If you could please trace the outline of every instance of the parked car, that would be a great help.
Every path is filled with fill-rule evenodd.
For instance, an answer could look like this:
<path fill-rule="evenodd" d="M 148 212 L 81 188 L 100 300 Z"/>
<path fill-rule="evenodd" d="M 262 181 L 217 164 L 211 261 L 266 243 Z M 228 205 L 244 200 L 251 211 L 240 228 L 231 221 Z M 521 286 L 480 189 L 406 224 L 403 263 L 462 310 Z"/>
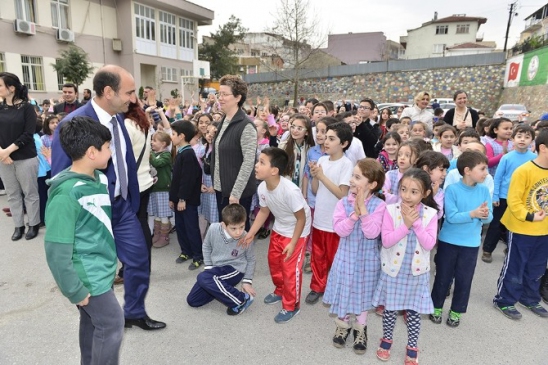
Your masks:
<path fill-rule="evenodd" d="M 445 104 L 440 104 L 440 108 L 443 109 L 444 113 L 445 114 L 449 110 L 456 107 L 456 104 L 452 103 L 443 103 Z"/>
<path fill-rule="evenodd" d="M 511 120 L 519 120 L 525 122 L 527 122 L 528 117 L 530 113 L 527 108 L 523 105 L 519 104 L 502 104 L 494 114 L 492 118 L 507 118 Z"/>
<path fill-rule="evenodd" d="M 440 105 L 440 107 L 442 103 L 443 104 L 453 103 L 455 101 L 451 98 L 435 98 L 431 99 L 431 105 L 434 101 L 434 99 L 437 100 L 437 101 Z"/>
<path fill-rule="evenodd" d="M 393 113 L 391 114 L 397 114 L 397 111 L 399 107 L 406 107 L 406 104 L 400 103 L 381 103 L 377 104 L 377 109 L 378 107 L 379 111 L 383 111 L 381 110 L 387 108 Z"/>

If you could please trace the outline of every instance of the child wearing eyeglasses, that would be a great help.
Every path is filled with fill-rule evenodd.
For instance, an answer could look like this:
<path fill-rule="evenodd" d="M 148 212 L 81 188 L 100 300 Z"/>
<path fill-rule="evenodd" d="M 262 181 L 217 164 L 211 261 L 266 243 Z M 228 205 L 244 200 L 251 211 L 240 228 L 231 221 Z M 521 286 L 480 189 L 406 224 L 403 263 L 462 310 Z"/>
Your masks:
<path fill-rule="evenodd" d="M 282 149 L 287 153 L 289 160 L 286 169 L 282 173 L 282 175 L 290 180 L 302 190 L 303 188 L 303 176 L 306 163 L 307 153 L 309 148 L 315 146 L 312 130 L 311 122 L 309 118 L 300 114 L 296 114 L 290 122 L 290 134 L 287 140 L 280 143 L 278 147 Z"/>

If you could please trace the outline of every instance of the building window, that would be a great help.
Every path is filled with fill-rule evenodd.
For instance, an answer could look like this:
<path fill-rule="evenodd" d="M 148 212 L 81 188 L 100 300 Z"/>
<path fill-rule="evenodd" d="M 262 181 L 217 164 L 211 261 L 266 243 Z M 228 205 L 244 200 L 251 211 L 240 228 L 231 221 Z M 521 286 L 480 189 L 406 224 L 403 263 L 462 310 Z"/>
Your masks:
<path fill-rule="evenodd" d="M 32 22 L 35 22 L 35 11 L 34 0 L 15 0 L 16 9 L 16 13 L 17 19 L 24 20 Z"/>
<path fill-rule="evenodd" d="M 159 11 L 160 35 L 160 42 L 165 44 L 176 45 L 176 19 L 175 15 Z"/>
<path fill-rule="evenodd" d="M 436 35 L 444 34 L 448 34 L 448 25 L 445 25 L 441 26 L 436 26 Z"/>
<path fill-rule="evenodd" d="M 63 85 L 64 85 L 66 81 L 62 73 L 58 71 L 57 72 L 57 76 L 58 90 L 61 91 L 62 91 Z M 59 64 L 60 60 L 58 59 L 56 59 L 56 64 Z"/>
<path fill-rule="evenodd" d="M 457 24 L 456 33 L 457 34 L 468 34 L 469 32 L 469 30 L 470 24 Z"/>
<path fill-rule="evenodd" d="M 21 59 L 23 76 L 24 85 L 25 84 L 29 90 L 40 91 L 45 91 L 44 82 L 42 61 L 42 57 L 26 56 L 21 55 Z"/>
<path fill-rule="evenodd" d="M 260 55 L 260 51 L 258 50 L 251 50 L 251 56 L 254 57 L 258 57 Z"/>
<path fill-rule="evenodd" d="M 194 21 L 189 20 L 184 18 L 179 18 L 179 38 L 180 36 L 179 43 L 180 47 L 185 48 L 194 49 Z"/>
<path fill-rule="evenodd" d="M 161 67 L 162 81 L 176 82 L 178 81 L 177 76 L 177 70 L 176 68 L 166 67 Z"/>
<path fill-rule="evenodd" d="M 5 58 L 4 53 L 0 53 L 0 72 L 5 72 L 6 70 L 5 62 Z"/>
<path fill-rule="evenodd" d="M 68 21 L 69 15 L 68 17 L 69 5 L 69 0 L 51 0 L 52 25 L 54 28 L 69 29 Z"/>
<path fill-rule="evenodd" d="M 139 4 L 135 4 L 134 8 L 135 12 L 136 33 L 136 37 L 139 38 L 152 41 L 155 41 L 155 10 L 151 8 Z"/>
<path fill-rule="evenodd" d="M 443 53 L 445 48 L 445 44 L 434 44 L 433 47 L 433 53 L 435 54 L 439 54 Z"/>

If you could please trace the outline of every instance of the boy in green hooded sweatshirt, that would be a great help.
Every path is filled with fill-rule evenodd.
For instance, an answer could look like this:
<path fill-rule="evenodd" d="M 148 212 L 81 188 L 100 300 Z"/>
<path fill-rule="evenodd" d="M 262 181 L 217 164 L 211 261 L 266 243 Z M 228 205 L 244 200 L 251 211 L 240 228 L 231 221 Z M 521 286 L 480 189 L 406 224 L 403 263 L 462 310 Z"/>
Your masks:
<path fill-rule="evenodd" d="M 80 311 L 80 323 L 79 338 L 82 364 L 118 364 L 120 348 L 123 336 L 124 320 L 123 312 L 112 290 L 117 264 L 116 252 L 111 223 L 111 206 L 106 175 L 97 170 L 106 168 L 111 156 L 110 145 L 111 135 L 108 128 L 88 117 L 75 117 L 63 124 L 60 130 L 60 143 L 72 160 L 72 165 L 55 176 L 49 181 L 50 187 L 46 211 L 47 231 L 45 237 L 45 246 L 47 263 L 60 290 Z"/>

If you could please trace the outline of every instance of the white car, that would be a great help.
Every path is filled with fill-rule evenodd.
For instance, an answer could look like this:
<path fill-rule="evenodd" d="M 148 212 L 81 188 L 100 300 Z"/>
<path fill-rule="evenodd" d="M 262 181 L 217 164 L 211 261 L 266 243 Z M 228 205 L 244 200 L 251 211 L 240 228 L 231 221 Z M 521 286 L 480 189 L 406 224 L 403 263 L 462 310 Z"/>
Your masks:
<path fill-rule="evenodd" d="M 451 109 L 456 107 L 456 104 L 452 103 L 443 103 L 445 104 L 440 104 L 440 108 L 443 109 L 444 115 Z"/>
<path fill-rule="evenodd" d="M 499 109 L 494 113 L 493 118 L 506 118 L 512 120 L 517 120 L 521 121 L 526 122 L 529 115 L 529 111 L 524 105 L 518 104 L 504 104 L 499 107 Z"/>
<path fill-rule="evenodd" d="M 441 107 L 441 104 L 447 104 L 452 103 L 455 101 L 451 98 L 436 98 L 430 100 L 431 104 L 434 102 L 434 99 L 438 100 L 437 101 L 440 105 Z"/>
<path fill-rule="evenodd" d="M 393 115 L 396 114 L 397 114 L 397 109 L 400 107 L 404 107 L 405 109 L 406 104 L 400 103 L 380 103 L 376 105 L 380 112 L 381 111 L 386 108 L 390 109 Z"/>

